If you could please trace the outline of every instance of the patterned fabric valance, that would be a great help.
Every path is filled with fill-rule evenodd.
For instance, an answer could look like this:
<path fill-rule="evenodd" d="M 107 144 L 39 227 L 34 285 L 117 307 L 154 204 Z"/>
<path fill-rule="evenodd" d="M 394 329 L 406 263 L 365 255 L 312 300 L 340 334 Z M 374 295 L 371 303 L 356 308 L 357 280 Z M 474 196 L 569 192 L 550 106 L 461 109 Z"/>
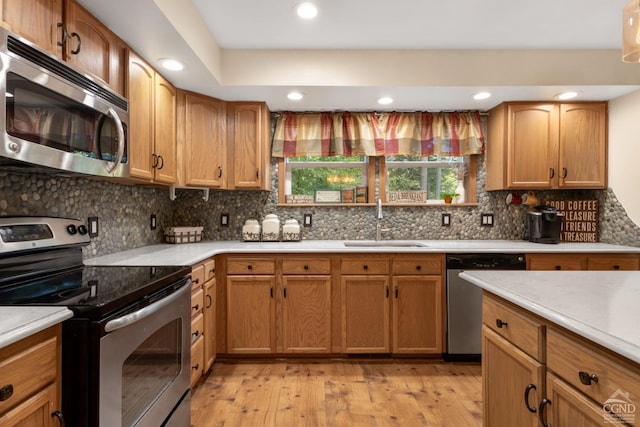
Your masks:
<path fill-rule="evenodd" d="M 417 155 L 424 157 L 435 154 L 455 156 L 482 154 L 484 150 L 484 136 L 479 113 L 475 112 L 434 113 L 422 112 L 398 113 L 354 113 L 348 112 L 326 113 L 288 113 L 281 113 L 277 119 L 274 135 L 272 153 L 273 157 L 326 156 L 334 155 L 355 156 L 365 155 L 370 156 Z"/>

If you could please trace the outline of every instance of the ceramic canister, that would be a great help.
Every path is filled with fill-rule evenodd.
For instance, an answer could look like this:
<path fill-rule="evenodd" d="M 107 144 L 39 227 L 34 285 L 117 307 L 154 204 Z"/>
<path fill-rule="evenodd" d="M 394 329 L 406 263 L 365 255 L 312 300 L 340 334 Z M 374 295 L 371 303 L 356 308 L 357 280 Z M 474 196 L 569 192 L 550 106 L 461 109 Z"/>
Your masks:
<path fill-rule="evenodd" d="M 297 241 L 301 240 L 300 225 L 296 219 L 287 219 L 283 227 L 283 241 Z"/>
<path fill-rule="evenodd" d="M 262 223 L 262 241 L 279 241 L 280 237 L 280 222 L 277 215 L 273 214 L 267 214 Z"/>
<path fill-rule="evenodd" d="M 242 231 L 242 239 L 245 241 L 260 241 L 260 233 L 261 229 L 260 225 L 257 220 L 253 219 L 248 219 L 243 226 Z"/>

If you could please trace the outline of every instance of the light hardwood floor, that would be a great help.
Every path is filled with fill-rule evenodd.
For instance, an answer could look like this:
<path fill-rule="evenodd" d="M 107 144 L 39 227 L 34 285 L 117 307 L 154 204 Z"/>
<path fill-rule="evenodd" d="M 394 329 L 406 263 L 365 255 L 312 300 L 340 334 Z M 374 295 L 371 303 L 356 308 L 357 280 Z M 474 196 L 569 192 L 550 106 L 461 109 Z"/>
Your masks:
<path fill-rule="evenodd" d="M 194 427 L 224 426 L 229 427 L 290 427 L 393 426 L 412 427 L 417 426 L 452 427 L 481 426 L 481 364 L 426 361 L 375 361 L 325 360 L 318 361 L 278 360 L 271 361 L 230 362 L 216 363 L 206 378 L 202 380 L 193 392 L 191 420 Z"/>

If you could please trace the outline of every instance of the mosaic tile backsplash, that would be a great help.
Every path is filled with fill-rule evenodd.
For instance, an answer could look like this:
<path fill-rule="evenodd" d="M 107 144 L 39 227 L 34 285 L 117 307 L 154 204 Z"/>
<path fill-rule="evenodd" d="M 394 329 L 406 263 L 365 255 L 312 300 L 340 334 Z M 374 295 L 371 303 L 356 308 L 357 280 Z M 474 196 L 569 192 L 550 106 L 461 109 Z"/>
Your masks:
<path fill-rule="evenodd" d="M 276 213 L 282 221 L 295 217 L 302 225 L 304 214 L 309 213 L 313 215 L 313 227 L 302 229 L 302 239 L 375 239 L 376 212 L 374 206 L 327 207 L 277 206 L 277 166 L 272 162 L 273 192 L 211 191 L 209 200 L 204 202 L 200 191 L 179 190 L 175 201 L 169 201 L 169 190 L 142 186 L 121 185 L 92 179 L 0 172 L 0 215 L 47 215 L 79 218 L 85 220 L 91 216 L 99 216 L 100 233 L 85 250 L 85 257 L 93 257 L 142 246 L 163 242 L 163 228 L 167 226 L 204 226 L 204 240 L 240 240 L 242 226 L 246 219 L 253 218 L 261 221 L 267 213 Z M 484 192 L 485 167 L 482 159 L 478 164 L 478 206 L 471 207 L 438 205 L 423 207 L 384 206 L 382 226 L 391 229 L 385 239 L 496 239 L 521 240 L 524 233 L 524 207 L 505 204 L 507 191 Z M 640 247 L 640 228 L 631 221 L 611 189 L 604 190 L 556 191 L 535 192 L 539 200 L 569 198 L 598 200 L 600 209 L 599 241 L 607 243 Z M 494 227 L 481 227 L 480 213 L 494 213 Z M 451 214 L 451 227 L 441 226 L 443 212 Z M 228 228 L 220 226 L 220 218 L 223 213 L 229 214 Z M 149 225 L 151 213 L 157 216 L 157 229 L 152 231 Z"/>

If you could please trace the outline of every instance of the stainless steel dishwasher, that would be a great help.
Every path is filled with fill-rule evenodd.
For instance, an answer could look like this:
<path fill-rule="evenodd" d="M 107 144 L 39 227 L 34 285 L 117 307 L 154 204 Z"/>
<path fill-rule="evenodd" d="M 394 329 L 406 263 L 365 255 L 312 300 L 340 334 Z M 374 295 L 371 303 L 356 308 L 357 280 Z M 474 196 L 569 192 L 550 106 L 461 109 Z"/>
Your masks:
<path fill-rule="evenodd" d="M 525 254 L 477 253 L 473 254 L 465 253 L 463 254 L 448 254 L 446 258 L 447 280 L 447 352 L 444 357 L 449 360 L 479 360 L 482 348 L 481 332 L 482 324 L 482 292 L 480 288 L 460 278 L 459 273 L 466 270 L 526 270 Z"/>

